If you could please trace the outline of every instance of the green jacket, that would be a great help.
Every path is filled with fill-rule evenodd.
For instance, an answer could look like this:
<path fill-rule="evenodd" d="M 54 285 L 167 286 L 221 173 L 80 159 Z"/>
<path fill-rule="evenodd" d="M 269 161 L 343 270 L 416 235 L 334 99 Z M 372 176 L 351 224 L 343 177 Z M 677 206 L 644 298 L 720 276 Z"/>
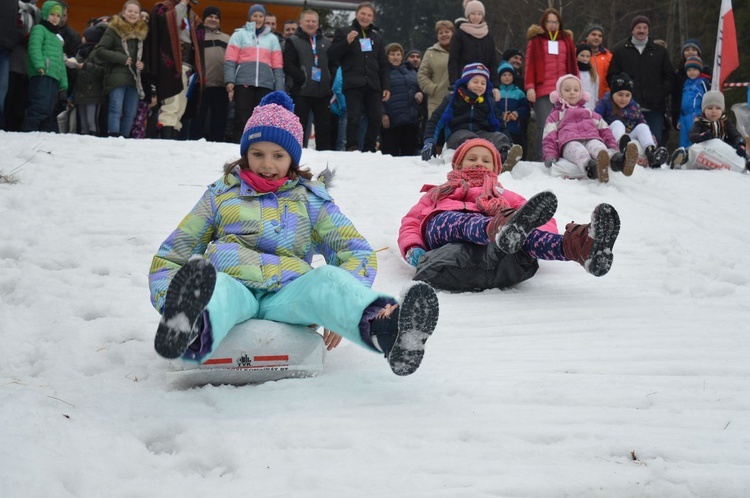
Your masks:
<path fill-rule="evenodd" d="M 67 90 L 68 86 L 67 74 L 64 59 L 62 39 L 48 29 L 43 24 L 38 24 L 33 27 L 30 33 L 28 45 L 28 74 L 30 78 L 40 76 L 39 69 L 44 70 L 44 75 L 55 79 L 58 83 L 59 90 Z"/>
<path fill-rule="evenodd" d="M 106 94 L 110 93 L 114 88 L 121 86 L 127 86 L 140 87 L 140 81 L 136 81 L 135 75 L 140 76 L 140 72 L 136 68 L 136 62 L 143 60 L 143 44 L 148 32 L 148 26 L 142 19 L 131 25 L 119 15 L 112 17 L 106 30 L 95 50 L 98 59 L 105 62 L 105 72 L 104 81 Z M 127 67 L 126 62 L 129 57 L 133 63 Z"/>

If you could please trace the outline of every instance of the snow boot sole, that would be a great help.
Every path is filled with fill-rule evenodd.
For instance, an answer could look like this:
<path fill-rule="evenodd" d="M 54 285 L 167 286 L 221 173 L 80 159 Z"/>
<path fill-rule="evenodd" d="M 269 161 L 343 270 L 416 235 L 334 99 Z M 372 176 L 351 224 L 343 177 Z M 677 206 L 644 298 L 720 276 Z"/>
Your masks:
<path fill-rule="evenodd" d="M 605 150 L 601 150 L 597 155 L 596 160 L 597 178 L 600 183 L 607 183 L 609 180 L 609 168 L 610 158 L 608 152 Z"/>
<path fill-rule="evenodd" d="M 410 375 L 418 369 L 423 359 L 425 344 L 436 327 L 439 315 L 439 303 L 435 291 L 426 283 L 420 282 L 410 286 L 399 303 L 398 333 L 393 346 L 388 355 L 387 359 L 393 373 L 400 376 Z"/>
<path fill-rule="evenodd" d="M 513 144 L 508 151 L 506 159 L 502 166 L 502 170 L 508 172 L 512 171 L 513 167 L 518 163 L 521 158 L 523 154 L 523 148 L 517 144 Z"/>
<path fill-rule="evenodd" d="M 634 142 L 629 142 L 625 148 L 624 156 L 625 156 L 623 165 L 622 172 L 624 176 L 630 176 L 632 175 L 639 156 L 638 147 Z"/>
<path fill-rule="evenodd" d="M 205 309 L 213 294 L 217 277 L 215 269 L 208 260 L 195 258 L 188 261 L 175 275 L 169 285 L 165 301 L 165 308 L 156 333 L 154 345 L 158 355 L 168 359 L 174 359 L 182 356 L 192 341 L 196 338 L 200 331 L 194 329 L 194 325 Z"/>
<path fill-rule="evenodd" d="M 620 229 L 620 221 L 618 213 L 613 206 L 604 203 L 597 206 L 593 211 L 588 235 L 593 241 L 589 254 L 583 265 L 586 271 L 597 277 L 605 275 L 611 268 L 613 260 L 613 248 Z"/>
<path fill-rule="evenodd" d="M 534 229 L 548 222 L 555 214 L 558 202 L 555 194 L 549 191 L 543 191 L 533 196 L 522 206 L 516 212 L 508 222 L 500 228 L 495 238 L 495 243 L 504 254 L 514 254 L 521 249 L 529 233 Z"/>

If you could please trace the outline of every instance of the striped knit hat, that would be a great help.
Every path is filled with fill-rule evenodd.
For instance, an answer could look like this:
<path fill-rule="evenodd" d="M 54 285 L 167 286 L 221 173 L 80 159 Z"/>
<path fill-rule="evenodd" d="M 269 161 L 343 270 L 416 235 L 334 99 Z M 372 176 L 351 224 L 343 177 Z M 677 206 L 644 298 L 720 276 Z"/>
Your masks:
<path fill-rule="evenodd" d="M 298 117 L 293 113 L 294 105 L 291 99 L 285 92 L 275 91 L 265 96 L 256 108 L 245 126 L 241 141 L 241 156 L 245 156 L 250 145 L 257 142 L 272 142 L 282 147 L 290 154 L 294 165 L 299 165 L 302 151 L 303 131 Z"/>
<path fill-rule="evenodd" d="M 693 68 L 698 69 L 700 72 L 703 68 L 703 64 L 701 58 L 697 56 L 691 56 L 686 59 L 684 69 L 687 70 Z"/>
<path fill-rule="evenodd" d="M 488 68 L 484 65 L 480 63 L 470 63 L 465 66 L 461 76 L 461 80 L 466 80 L 467 82 L 474 76 L 479 75 L 483 76 L 489 81 L 490 77 L 490 73 Z"/>

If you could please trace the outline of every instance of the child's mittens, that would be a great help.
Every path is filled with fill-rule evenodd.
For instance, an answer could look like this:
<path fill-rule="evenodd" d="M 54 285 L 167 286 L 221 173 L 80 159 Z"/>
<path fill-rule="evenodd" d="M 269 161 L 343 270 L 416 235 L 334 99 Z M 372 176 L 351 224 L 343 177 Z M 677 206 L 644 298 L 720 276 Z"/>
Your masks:
<path fill-rule="evenodd" d="M 405 260 L 412 266 L 417 267 L 419 260 L 422 256 L 426 254 L 426 250 L 416 246 L 411 248 L 406 252 L 405 256 Z"/>
<path fill-rule="evenodd" d="M 544 160 L 544 164 L 547 168 L 551 168 L 558 160 L 557 158 L 549 157 Z"/>
<path fill-rule="evenodd" d="M 746 150 L 746 145 L 743 143 L 741 143 L 737 145 L 736 150 L 737 153 L 740 157 L 745 158 L 747 157 Z"/>
<path fill-rule="evenodd" d="M 421 156 L 423 161 L 428 161 L 435 156 L 435 144 L 433 139 L 427 139 L 424 141 L 424 145 L 421 152 Z"/>

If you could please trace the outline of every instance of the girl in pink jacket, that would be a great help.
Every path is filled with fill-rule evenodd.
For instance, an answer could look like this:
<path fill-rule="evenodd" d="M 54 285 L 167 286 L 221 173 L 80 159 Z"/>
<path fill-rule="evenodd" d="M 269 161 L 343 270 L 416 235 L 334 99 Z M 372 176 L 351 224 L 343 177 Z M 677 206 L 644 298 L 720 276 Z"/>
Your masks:
<path fill-rule="evenodd" d="M 557 198 L 551 191 L 544 191 L 527 200 L 518 194 L 503 188 L 497 180 L 502 168 L 499 154 L 491 142 L 476 137 L 465 142 L 456 149 L 447 182 L 438 186 L 425 185 L 422 189 L 424 195 L 402 220 L 398 241 L 402 256 L 412 266 L 421 266 L 429 260 L 430 251 L 455 242 L 464 242 L 496 249 L 507 255 L 523 252 L 533 258 L 547 260 L 576 261 L 594 276 L 602 276 L 609 271 L 613 260 L 612 249 L 619 231 L 620 221 L 616 210 L 608 204 L 600 204 L 594 210 L 589 224 L 568 223 L 564 236 L 559 234 L 553 216 L 557 208 Z"/>
<path fill-rule="evenodd" d="M 545 166 L 551 168 L 554 175 L 572 178 L 596 178 L 604 184 L 609 181 L 609 166 L 614 171 L 620 171 L 626 176 L 631 176 L 638 157 L 637 147 L 626 147 L 624 154 L 618 151 L 618 145 L 607 123 L 600 115 L 584 106 L 590 95 L 583 91 L 580 79 L 576 75 L 568 74 L 557 79 L 556 90 L 549 95 L 554 108 L 547 118 L 543 132 L 542 147 Z M 566 160 L 558 163 L 561 157 Z"/>

